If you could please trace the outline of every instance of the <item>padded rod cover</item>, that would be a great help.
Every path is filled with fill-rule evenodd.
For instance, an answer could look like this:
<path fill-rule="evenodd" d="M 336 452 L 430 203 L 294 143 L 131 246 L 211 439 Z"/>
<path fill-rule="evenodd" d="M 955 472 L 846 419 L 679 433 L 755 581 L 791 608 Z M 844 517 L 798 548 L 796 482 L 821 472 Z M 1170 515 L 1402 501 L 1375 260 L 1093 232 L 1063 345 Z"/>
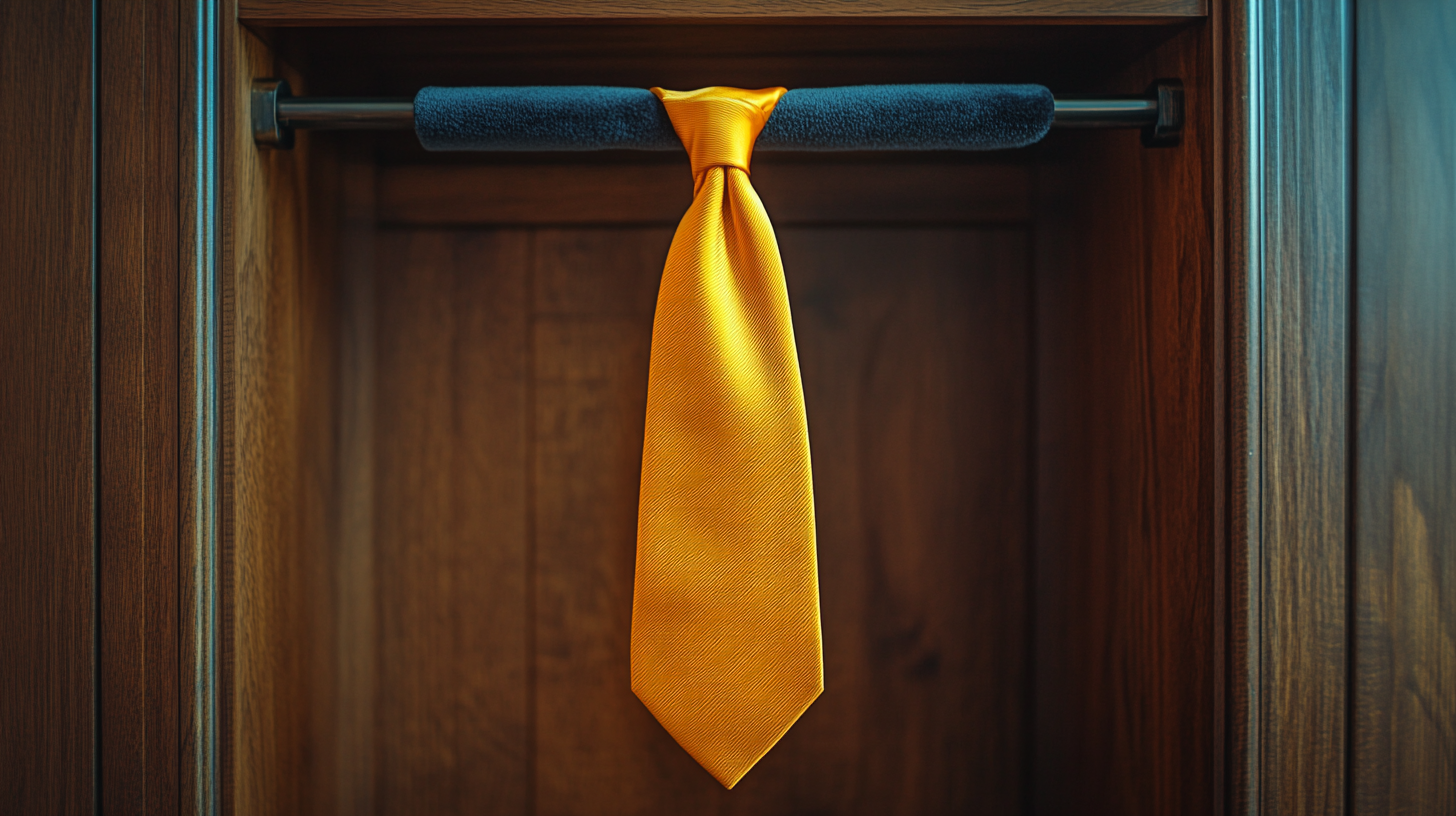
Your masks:
<path fill-rule="evenodd" d="M 950 150 L 983 150 L 1022 147 L 1041 140 L 1053 119 L 1053 97 L 1046 87 L 1035 85 L 926 84 L 922 85 L 874 85 L 789 90 L 779 101 L 755 145 L 755 151 Z M 579 151 L 613 149 L 678 150 L 682 146 L 660 101 L 649 90 L 598 86 L 530 86 L 520 87 L 423 88 L 416 97 L 414 107 L 415 131 L 427 150 L 546 151 Z"/>

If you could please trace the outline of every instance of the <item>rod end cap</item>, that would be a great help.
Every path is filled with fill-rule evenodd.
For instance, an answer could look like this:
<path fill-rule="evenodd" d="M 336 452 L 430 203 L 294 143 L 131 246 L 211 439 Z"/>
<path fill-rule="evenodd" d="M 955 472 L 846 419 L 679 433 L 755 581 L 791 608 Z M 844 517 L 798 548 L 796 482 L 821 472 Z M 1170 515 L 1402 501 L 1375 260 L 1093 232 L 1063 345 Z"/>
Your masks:
<path fill-rule="evenodd" d="M 259 147 L 275 149 L 291 149 L 294 144 L 294 130 L 280 122 L 278 115 L 278 100 L 292 97 L 290 86 L 286 80 L 270 78 L 254 79 L 251 88 L 251 99 L 253 134 L 255 142 Z"/>
<path fill-rule="evenodd" d="M 1149 87 L 1148 96 L 1157 101 L 1157 119 L 1142 131 L 1142 143 L 1147 147 L 1172 147 L 1180 144 L 1185 119 L 1184 108 L 1184 88 L 1180 79 L 1158 79 Z"/>

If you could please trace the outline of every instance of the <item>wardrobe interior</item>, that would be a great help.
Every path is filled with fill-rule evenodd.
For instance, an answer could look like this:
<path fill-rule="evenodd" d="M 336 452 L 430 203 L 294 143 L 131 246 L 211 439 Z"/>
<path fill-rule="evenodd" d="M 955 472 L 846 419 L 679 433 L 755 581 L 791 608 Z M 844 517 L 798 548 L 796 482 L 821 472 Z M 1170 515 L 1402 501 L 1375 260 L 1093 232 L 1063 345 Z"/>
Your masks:
<path fill-rule="evenodd" d="M 1161 24 L 968 24 L 240 26 L 226 36 L 223 193 L 224 425 L 224 784 L 233 814 L 1212 814 L 1222 787 L 1223 284 L 1216 232 L 1218 117 L 1213 26 L 1196 18 Z M 299 96 L 407 96 L 426 85 L 820 86 L 928 82 L 1040 82 L 1060 96 L 1139 94 L 1158 78 L 1182 80 L 1187 121 L 1178 147 L 1144 148 L 1136 130 L 1056 130 L 1031 149 L 984 153 L 758 153 L 751 175 L 777 230 L 788 281 L 809 421 L 817 515 L 826 692 L 734 791 L 725 791 L 678 747 L 628 689 L 628 654 L 641 445 L 655 292 L 673 230 L 693 195 L 685 153 L 427 154 L 407 132 L 300 132 L 292 151 L 257 149 L 250 138 L 249 82 L 285 77 Z"/>

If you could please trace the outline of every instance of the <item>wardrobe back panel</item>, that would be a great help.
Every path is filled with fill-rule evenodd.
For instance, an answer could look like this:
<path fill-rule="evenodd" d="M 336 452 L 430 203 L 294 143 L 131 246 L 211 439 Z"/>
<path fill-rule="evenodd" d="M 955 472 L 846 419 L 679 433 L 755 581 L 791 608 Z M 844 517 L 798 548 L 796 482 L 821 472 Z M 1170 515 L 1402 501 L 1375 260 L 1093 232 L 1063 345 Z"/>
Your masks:
<path fill-rule="evenodd" d="M 1035 629 L 1035 812 L 1051 814 L 1197 814 L 1219 812 L 1221 715 L 1223 481 L 1222 332 L 1222 291 L 1213 235 L 1216 125 L 1206 29 L 1185 30 L 1111 80 L 1114 87 L 1141 87 L 1158 77 L 1183 77 L 1188 94 L 1187 127 L 1177 148 L 1146 149 L 1124 132 L 1058 132 L 1048 140 L 1038 174 L 1037 235 Z"/>
<path fill-rule="evenodd" d="M 730 796 L 696 766 L 629 691 L 628 660 L 639 468 L 653 310 L 663 260 L 691 183 L 686 165 L 675 162 L 674 207 L 634 199 L 634 184 L 662 168 L 624 166 L 584 175 L 580 186 L 556 167 L 517 180 L 529 188 L 550 184 L 556 197 L 536 210 L 514 208 L 507 224 L 463 223 L 489 204 L 466 205 L 434 225 L 423 215 L 444 213 L 409 176 L 433 177 L 429 168 L 392 167 L 380 172 L 382 194 L 374 280 L 373 539 L 376 589 L 375 806 L 380 813 L 473 811 L 487 801 L 502 812 L 601 813 L 861 813 L 1025 810 L 1027 667 L 1026 595 L 1030 256 L 1025 223 L 967 218 L 989 200 L 1026 200 L 1024 170 L 997 166 L 906 167 L 928 195 L 953 204 L 934 220 L 886 219 L 874 185 L 846 200 L 842 165 L 763 164 L 755 173 L 776 223 L 788 275 L 814 453 L 828 691 Z M 571 224 L 571 207 L 601 207 L 594 195 L 624 203 L 592 224 Z M 775 175 L 803 183 L 780 208 Z M 441 196 L 459 195 L 459 184 L 441 184 Z"/>

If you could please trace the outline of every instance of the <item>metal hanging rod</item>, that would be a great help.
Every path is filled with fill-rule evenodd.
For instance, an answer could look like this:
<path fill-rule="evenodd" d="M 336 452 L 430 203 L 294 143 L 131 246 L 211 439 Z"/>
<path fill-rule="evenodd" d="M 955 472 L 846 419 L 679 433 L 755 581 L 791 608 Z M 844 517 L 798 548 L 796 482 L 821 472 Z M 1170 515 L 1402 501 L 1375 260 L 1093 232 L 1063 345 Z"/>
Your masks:
<path fill-rule="evenodd" d="M 275 80 L 261 80 L 254 83 L 252 93 L 254 136 L 257 144 L 284 148 L 292 146 L 294 129 L 335 130 L 365 130 L 412 129 L 414 125 L 414 100 L 406 98 L 291 97 L 285 83 Z M 1145 144 L 1152 146 L 1177 144 L 1184 122 L 1182 85 L 1176 80 L 1157 81 L 1144 96 L 1089 98 L 1054 98 L 1053 128 L 1143 129 Z"/>

